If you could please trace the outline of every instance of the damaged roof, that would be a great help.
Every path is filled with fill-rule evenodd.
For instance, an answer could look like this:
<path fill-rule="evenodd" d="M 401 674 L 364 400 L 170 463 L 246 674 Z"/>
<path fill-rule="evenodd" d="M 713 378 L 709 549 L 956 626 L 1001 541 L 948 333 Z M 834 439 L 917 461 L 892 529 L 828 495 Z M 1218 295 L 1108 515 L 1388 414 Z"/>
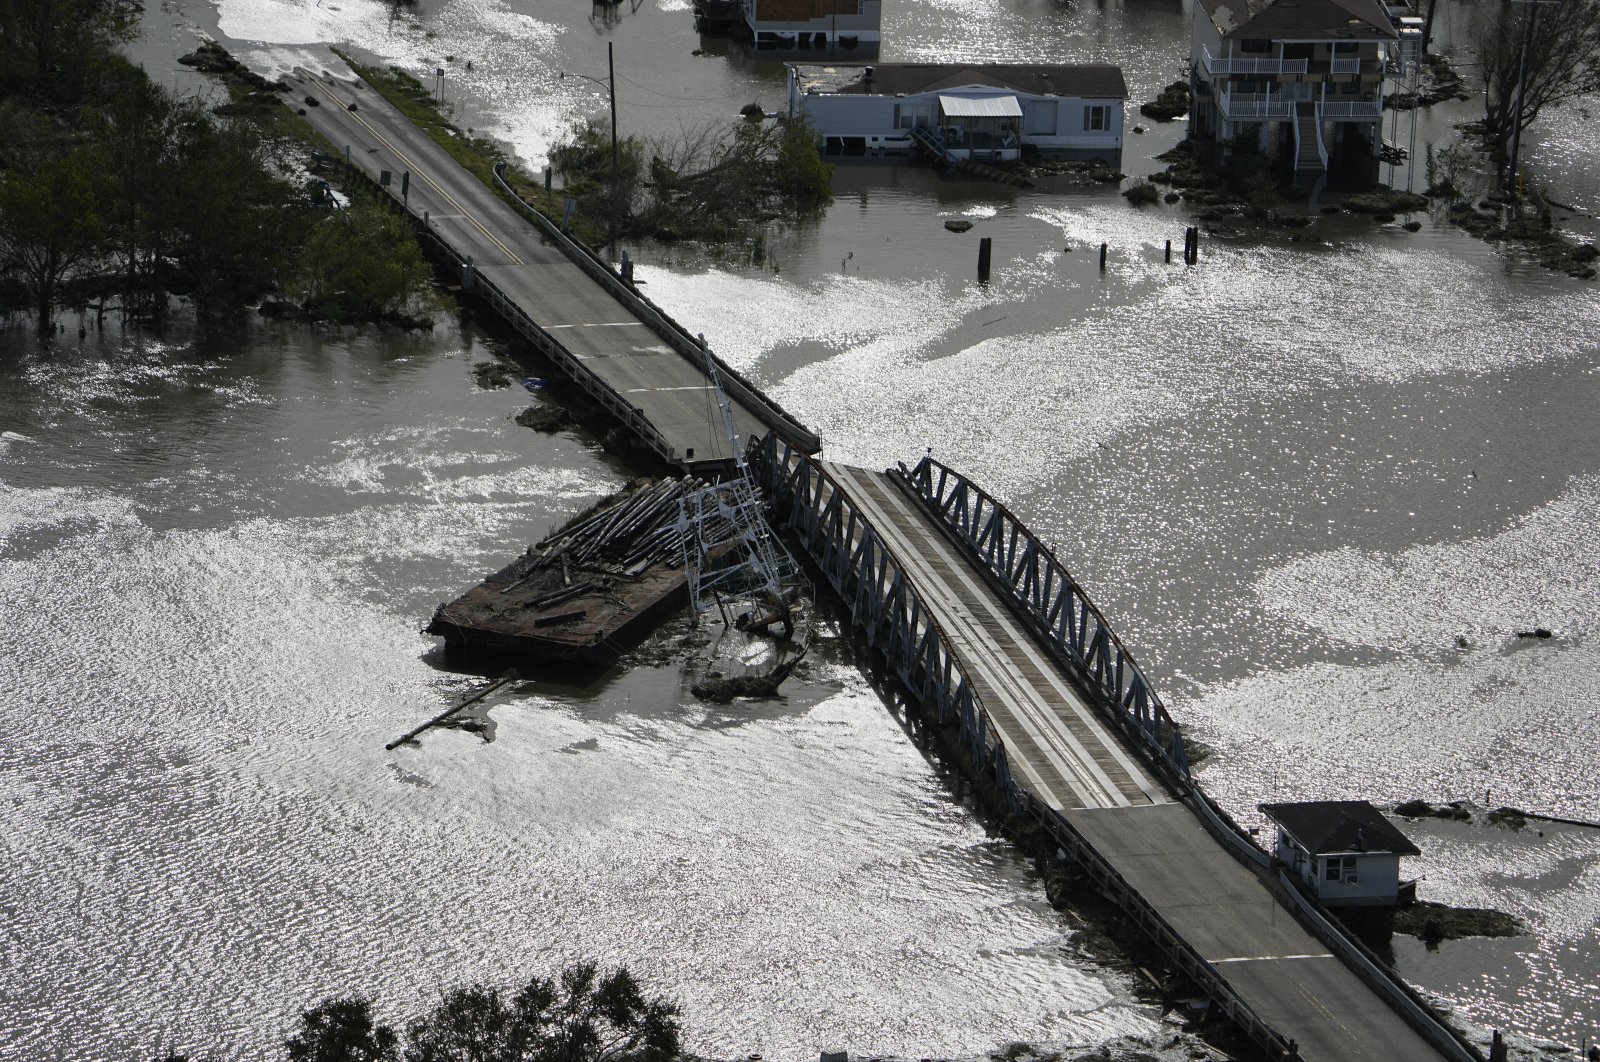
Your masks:
<path fill-rule="evenodd" d="M 1399 36 L 1379 0 L 1226 0 L 1199 0 L 1212 22 L 1224 37 L 1301 41 L 1340 40 L 1369 40 Z"/>
<path fill-rule="evenodd" d="M 1111 64 L 1021 65 L 926 64 L 805 65 L 790 63 L 801 90 L 829 93 L 895 96 L 978 86 L 1012 90 L 1038 96 L 1048 95 L 1126 100 L 1129 94 L 1120 67 Z"/>

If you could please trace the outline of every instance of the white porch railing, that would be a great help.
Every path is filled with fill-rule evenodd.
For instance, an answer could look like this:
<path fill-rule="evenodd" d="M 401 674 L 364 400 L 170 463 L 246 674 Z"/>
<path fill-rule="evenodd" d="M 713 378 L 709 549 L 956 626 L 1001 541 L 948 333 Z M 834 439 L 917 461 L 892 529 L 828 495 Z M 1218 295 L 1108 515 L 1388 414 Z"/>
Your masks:
<path fill-rule="evenodd" d="M 1212 57 L 1208 46 L 1202 45 L 1203 66 L 1207 73 L 1218 75 L 1250 75 L 1307 74 L 1309 63 L 1306 59 L 1290 60 L 1277 57 L 1267 58 Z"/>
<path fill-rule="evenodd" d="M 1360 73 L 1361 61 L 1359 57 L 1340 58 L 1336 56 L 1330 60 L 1330 72 L 1335 75 L 1356 74 Z"/>
<path fill-rule="evenodd" d="M 1219 108 L 1225 118 L 1231 120 L 1277 118 L 1290 117 L 1293 113 L 1294 102 L 1280 95 L 1255 93 L 1225 93 L 1218 96 Z"/>
<path fill-rule="evenodd" d="M 1376 101 L 1357 101 L 1335 102 L 1329 101 L 1321 105 L 1321 116 L 1328 119 L 1345 118 L 1378 118 L 1382 116 L 1382 105 Z"/>

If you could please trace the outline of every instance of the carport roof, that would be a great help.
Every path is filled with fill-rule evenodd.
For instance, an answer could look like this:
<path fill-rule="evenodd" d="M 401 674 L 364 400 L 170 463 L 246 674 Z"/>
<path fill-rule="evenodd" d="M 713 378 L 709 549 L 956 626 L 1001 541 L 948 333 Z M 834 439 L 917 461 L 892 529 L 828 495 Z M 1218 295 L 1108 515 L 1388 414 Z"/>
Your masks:
<path fill-rule="evenodd" d="M 1016 97 L 1012 95 L 1002 95 L 979 97 L 967 97 L 940 95 L 939 102 L 942 113 L 948 117 L 1022 117 L 1022 109 Z"/>

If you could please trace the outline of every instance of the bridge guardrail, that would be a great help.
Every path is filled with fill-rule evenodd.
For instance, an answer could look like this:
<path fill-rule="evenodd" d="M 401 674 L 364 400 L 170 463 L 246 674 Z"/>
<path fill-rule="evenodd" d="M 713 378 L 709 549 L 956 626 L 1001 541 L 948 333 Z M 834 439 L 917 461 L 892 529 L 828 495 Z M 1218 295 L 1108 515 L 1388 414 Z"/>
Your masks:
<path fill-rule="evenodd" d="M 869 524 L 854 508 L 847 495 L 815 459 L 770 431 L 762 440 L 752 440 L 750 467 L 775 505 L 787 508 L 787 524 L 797 534 L 836 592 L 848 603 L 870 646 L 880 648 L 906 686 L 934 707 L 941 722 L 956 721 L 974 762 L 993 771 L 1014 807 L 1020 790 L 1012 779 L 1006 747 L 995 735 L 980 698 L 945 633 Z"/>
<path fill-rule="evenodd" d="M 1120 723 L 1128 722 L 1128 693 L 1119 698 L 1116 683 L 1099 682 L 1081 647 L 1095 648 L 1097 639 L 1087 636 L 1088 617 L 1110 636 L 1100 647 L 1110 646 L 1122 656 L 1130 688 L 1142 685 L 1154 707 L 1154 714 L 1170 726 L 1178 755 L 1170 755 L 1171 745 L 1151 740 L 1150 727 L 1135 720 L 1133 728 L 1208 830 L 1239 858 L 1263 870 L 1271 868 L 1271 857 L 1252 841 L 1246 833 L 1193 782 L 1181 742 L 1181 731 L 1107 622 L 1059 560 L 1005 506 L 955 471 L 925 456 L 912 471 L 901 471 L 917 495 L 979 556 L 998 582 L 1008 587 L 1037 626 L 1106 702 L 1123 711 L 1113 717 Z M 1119 669 L 1114 665 L 1100 670 L 1115 677 Z M 986 527 L 976 538 L 970 529 L 985 523 Z M 1026 548 L 1016 557 L 1019 540 L 1026 538 Z M 1079 617 L 1076 625 L 1070 620 L 1075 606 Z M 991 515 L 987 522 L 981 514 L 987 506 Z M 1065 604 L 1059 603 L 1061 595 L 1072 595 Z M 1037 569 L 1040 563 L 1046 565 L 1042 577 Z M 994 542 L 991 550 L 979 542 Z M 965 508 L 972 497 L 972 512 Z M 951 476 L 959 482 L 950 488 Z"/>
<path fill-rule="evenodd" d="M 504 162 L 496 162 L 493 172 L 497 185 L 563 253 L 616 298 L 625 304 L 659 336 L 698 367 L 703 360 L 715 361 L 725 390 L 752 411 L 770 429 L 784 436 L 802 452 L 813 455 L 821 450 L 821 439 L 735 369 L 621 277 L 589 249 L 569 236 L 542 212 L 521 198 L 503 177 Z"/>
<path fill-rule="evenodd" d="M 1484 1056 L 1458 1033 L 1447 1025 L 1425 1000 L 1365 947 L 1335 925 L 1319 906 L 1306 896 L 1283 869 L 1279 869 L 1278 879 L 1307 928 L 1376 992 L 1380 995 L 1426 1040 L 1453 1062 L 1485 1062 Z"/>

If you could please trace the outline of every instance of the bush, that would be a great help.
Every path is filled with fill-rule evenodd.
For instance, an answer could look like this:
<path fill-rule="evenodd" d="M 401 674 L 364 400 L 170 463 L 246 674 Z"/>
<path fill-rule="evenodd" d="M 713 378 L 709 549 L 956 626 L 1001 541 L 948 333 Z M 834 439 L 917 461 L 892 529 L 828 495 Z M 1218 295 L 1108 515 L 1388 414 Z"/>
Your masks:
<path fill-rule="evenodd" d="M 1147 180 L 1139 180 L 1125 189 L 1122 194 L 1134 205 L 1141 206 L 1156 203 L 1161 199 L 1161 193 L 1156 185 Z"/>
<path fill-rule="evenodd" d="M 1255 212 L 1267 211 L 1278 205 L 1281 200 L 1269 158 L 1260 150 L 1259 142 L 1253 134 L 1246 132 L 1230 142 L 1227 162 L 1223 169 L 1223 178 L 1228 187 Z"/>
<path fill-rule="evenodd" d="M 405 312 L 426 290 L 431 272 L 406 222 L 367 198 L 357 198 L 350 209 L 331 215 L 319 223 L 306 243 L 300 280 L 307 294 L 305 309 L 311 316 L 345 320 L 369 320 Z"/>

